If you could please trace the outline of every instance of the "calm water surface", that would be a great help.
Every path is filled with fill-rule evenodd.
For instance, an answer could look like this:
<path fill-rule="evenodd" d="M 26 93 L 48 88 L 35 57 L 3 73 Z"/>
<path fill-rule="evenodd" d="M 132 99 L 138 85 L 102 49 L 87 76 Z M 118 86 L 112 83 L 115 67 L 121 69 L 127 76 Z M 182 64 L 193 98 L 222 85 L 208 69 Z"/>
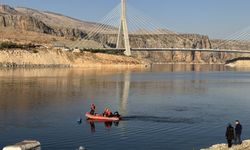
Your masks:
<path fill-rule="evenodd" d="M 236 119 L 240 119 L 244 127 L 243 138 L 250 138 L 250 122 L 249 118 L 250 110 L 250 71 L 246 70 L 231 70 L 218 65 L 205 65 L 201 66 L 183 65 L 155 65 L 150 68 L 141 70 L 93 69 L 32 69 L 0 70 L 0 150 L 4 145 L 12 144 L 25 139 L 35 139 L 40 141 L 44 150 L 53 150 L 57 149 L 74 150 L 80 146 L 84 146 L 89 150 L 140 150 L 138 149 L 149 150 L 183 149 L 190 150 L 197 149 L 210 146 L 211 144 L 225 142 L 224 136 L 225 128 L 228 122 L 232 122 Z M 85 120 L 84 113 L 89 110 L 90 103 L 95 103 L 99 113 L 107 106 L 113 110 L 117 110 L 124 116 L 124 120 L 117 124 L 113 123 L 111 124 L 99 122 L 92 123 Z M 77 123 L 78 118 L 83 118 L 82 124 Z"/>

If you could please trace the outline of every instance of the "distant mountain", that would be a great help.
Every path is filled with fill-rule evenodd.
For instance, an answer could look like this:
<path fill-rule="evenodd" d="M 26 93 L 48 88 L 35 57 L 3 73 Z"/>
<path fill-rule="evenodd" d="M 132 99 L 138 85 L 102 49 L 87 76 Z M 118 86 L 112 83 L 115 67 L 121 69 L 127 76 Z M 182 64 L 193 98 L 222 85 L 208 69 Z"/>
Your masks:
<path fill-rule="evenodd" d="M 29 8 L 21 7 L 13 8 L 7 5 L 0 5 L 0 27 L 14 27 L 14 28 L 23 30 L 39 32 L 49 34 L 60 36 L 73 37 L 84 37 L 91 29 L 95 28 L 101 25 L 96 23 L 91 22 L 83 21 L 66 16 L 56 13 L 45 11 L 41 11 Z M 112 29 L 112 27 L 109 28 Z"/>

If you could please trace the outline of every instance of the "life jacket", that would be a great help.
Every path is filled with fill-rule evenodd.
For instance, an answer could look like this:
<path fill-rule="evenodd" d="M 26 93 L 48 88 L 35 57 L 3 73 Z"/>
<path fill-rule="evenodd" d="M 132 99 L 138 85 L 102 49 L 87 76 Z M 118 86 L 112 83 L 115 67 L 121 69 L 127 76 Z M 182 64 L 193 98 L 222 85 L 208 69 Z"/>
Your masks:
<path fill-rule="evenodd" d="M 111 116 L 111 111 L 107 108 L 105 108 L 104 113 L 105 116 Z"/>
<path fill-rule="evenodd" d="M 111 111 L 109 109 L 107 112 L 107 116 L 111 116 Z"/>

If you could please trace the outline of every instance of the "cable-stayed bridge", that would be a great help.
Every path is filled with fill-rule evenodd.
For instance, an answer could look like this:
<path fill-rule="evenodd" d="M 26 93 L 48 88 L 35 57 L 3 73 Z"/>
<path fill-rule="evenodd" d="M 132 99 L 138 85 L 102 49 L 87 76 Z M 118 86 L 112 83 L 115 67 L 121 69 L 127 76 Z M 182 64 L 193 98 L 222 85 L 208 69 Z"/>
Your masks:
<path fill-rule="evenodd" d="M 190 43 L 189 39 L 182 34 L 172 31 L 161 25 L 156 23 L 153 19 L 147 17 L 141 12 L 131 6 L 126 4 L 126 0 L 121 0 L 121 3 L 117 6 L 104 17 L 91 31 L 87 31 L 87 33 L 85 37 L 77 42 L 73 46 L 83 49 L 88 50 L 95 50 L 99 51 L 112 50 L 123 51 L 125 55 L 130 56 L 132 51 L 169 51 L 176 52 L 174 51 L 193 52 L 214 52 L 237 53 L 250 53 L 250 49 L 243 49 L 233 48 L 229 49 L 225 48 L 225 45 L 240 41 L 243 42 L 249 42 L 250 39 L 249 36 L 250 27 L 243 30 L 232 35 L 224 40 L 219 42 L 216 47 L 205 45 L 201 43 L 200 46 L 195 45 L 183 46 L 178 47 L 179 43 L 177 42 L 183 42 Z M 161 42 L 164 40 L 171 44 L 168 44 Z M 173 36 L 176 40 L 174 41 L 170 41 Z"/>

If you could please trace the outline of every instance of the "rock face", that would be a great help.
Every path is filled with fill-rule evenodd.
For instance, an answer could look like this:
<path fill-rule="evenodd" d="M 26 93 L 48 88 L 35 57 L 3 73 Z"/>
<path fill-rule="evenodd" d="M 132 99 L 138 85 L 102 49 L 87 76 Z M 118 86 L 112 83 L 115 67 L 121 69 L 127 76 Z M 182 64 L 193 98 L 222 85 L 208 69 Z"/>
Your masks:
<path fill-rule="evenodd" d="M 67 38 L 81 38 L 85 37 L 87 32 L 100 25 L 100 24 L 89 22 L 87 22 L 79 20 L 59 14 L 51 12 L 34 10 L 35 9 L 21 7 L 13 8 L 7 5 L 0 5 L 0 27 L 12 27 L 28 31 L 32 31 L 50 34 L 58 36 L 63 36 Z M 112 27 L 109 28 L 112 30 Z"/>
<path fill-rule="evenodd" d="M 16 9 L 6 5 L 0 5 L 0 27 L 12 27 L 18 29 L 29 31 L 33 31 L 43 33 L 55 35 L 60 36 L 81 38 L 85 36 L 86 36 L 86 30 L 88 30 L 92 27 L 96 25 L 95 23 L 90 23 L 81 21 L 68 17 L 58 14 L 47 12 L 39 11 L 27 8 L 16 8 Z"/>
<path fill-rule="evenodd" d="M 13 8 L 10 7 L 6 5 L 1 5 L 0 8 L 0 27 L 11 27 L 23 30 L 40 32 L 44 33 L 53 34 L 54 32 L 52 28 L 51 28 L 41 21 L 37 19 L 27 15 L 20 13 Z"/>
<path fill-rule="evenodd" d="M 16 143 L 15 145 L 4 147 L 3 150 L 32 150 L 30 149 L 35 150 L 41 150 L 41 145 L 39 141 L 30 140 L 26 140 L 19 143 Z"/>
<path fill-rule="evenodd" d="M 44 33 L 50 34 L 54 34 L 54 30 L 42 22 L 36 19 L 29 16 L 21 15 L 1 15 L 0 18 L 0 26 L 5 27 L 12 27 L 17 28 L 23 30 L 39 32 Z"/>
<path fill-rule="evenodd" d="M 141 36 L 137 41 L 138 37 L 132 37 L 131 44 L 132 46 L 137 47 L 139 44 L 139 47 L 146 47 L 148 48 L 153 47 L 157 47 L 162 48 L 166 47 L 191 48 L 211 48 L 211 44 L 209 40 L 208 36 L 199 35 L 193 34 L 188 35 L 188 34 L 177 35 L 169 34 L 165 34 L 161 35 L 157 35 L 148 37 L 145 37 Z M 149 59 L 154 63 L 160 63 L 179 62 L 186 62 L 191 63 L 189 62 L 199 63 L 210 62 L 214 55 L 210 53 L 190 52 L 180 52 L 177 51 L 173 52 L 133 52 L 134 55 L 140 58 L 145 58 Z"/>

